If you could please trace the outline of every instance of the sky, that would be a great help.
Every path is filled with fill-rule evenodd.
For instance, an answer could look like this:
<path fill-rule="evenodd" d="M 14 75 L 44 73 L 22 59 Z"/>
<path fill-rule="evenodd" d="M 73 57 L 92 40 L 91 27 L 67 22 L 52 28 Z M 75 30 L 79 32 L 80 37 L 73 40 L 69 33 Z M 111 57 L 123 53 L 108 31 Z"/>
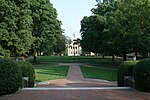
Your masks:
<path fill-rule="evenodd" d="M 71 38 L 73 38 L 73 34 L 75 34 L 75 38 L 81 38 L 80 27 L 81 29 L 80 22 L 83 18 L 84 16 L 88 16 L 92 15 L 91 9 L 96 7 L 95 4 L 96 6 L 96 1 L 94 0 L 51 0 L 49 1 L 53 4 L 54 8 L 56 8 L 58 14 L 58 18 L 62 23 L 62 29 L 66 30 L 65 31 L 64 35 L 69 36 Z"/>

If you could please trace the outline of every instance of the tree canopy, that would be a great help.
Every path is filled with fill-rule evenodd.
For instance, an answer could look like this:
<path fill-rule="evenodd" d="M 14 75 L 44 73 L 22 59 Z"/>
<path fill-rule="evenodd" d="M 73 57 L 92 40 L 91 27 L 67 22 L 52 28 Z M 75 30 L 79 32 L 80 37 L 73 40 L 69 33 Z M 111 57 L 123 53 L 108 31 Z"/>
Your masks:
<path fill-rule="evenodd" d="M 135 52 L 135 53 L 137 57 L 137 53 L 147 53 L 149 52 L 149 48 L 150 40 L 149 42 L 150 35 L 149 31 L 150 21 L 150 0 L 106 0 L 100 1 L 102 0 L 97 0 L 98 4 L 97 3 L 97 8 L 93 8 L 91 11 L 93 12 L 93 15 L 88 17 L 86 16 L 82 19 L 81 24 L 81 32 L 82 38 L 81 45 L 84 51 L 90 52 L 101 53 L 105 53 L 114 55 L 115 54 L 123 54 L 123 57 L 125 61 L 126 59 L 126 54 L 129 53 Z M 96 23 L 99 18 L 101 21 L 99 20 L 99 23 Z M 92 20 L 94 16 L 96 19 Z"/>
<path fill-rule="evenodd" d="M 32 26 L 31 28 L 32 23 L 32 19 L 30 15 L 31 14 L 30 5 L 28 0 L 22 0 L 22 2 L 21 2 L 18 0 L 0 0 L 0 34 L 0 38 L 1 48 L 10 52 L 16 55 L 24 54 L 24 53 L 29 51 L 30 48 L 33 41 L 32 30 Z"/>
<path fill-rule="evenodd" d="M 63 24 L 57 18 L 57 12 L 56 10 L 50 2 L 49 0 L 0 0 L 0 57 L 4 57 L 3 58 L 7 55 L 9 56 L 9 54 L 14 56 L 18 56 L 23 55 L 30 52 L 31 54 L 32 52 L 35 57 L 35 53 L 39 52 L 43 52 L 47 54 L 49 52 L 53 52 L 53 47 L 57 40 L 59 36 L 63 37 L 63 32 L 61 28 L 61 24 Z"/>

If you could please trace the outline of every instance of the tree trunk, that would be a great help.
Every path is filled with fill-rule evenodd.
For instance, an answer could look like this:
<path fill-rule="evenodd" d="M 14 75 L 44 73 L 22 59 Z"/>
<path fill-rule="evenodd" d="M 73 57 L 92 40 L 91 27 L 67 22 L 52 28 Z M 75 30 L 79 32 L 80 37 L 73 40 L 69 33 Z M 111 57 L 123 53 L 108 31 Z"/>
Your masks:
<path fill-rule="evenodd" d="M 135 55 L 137 61 L 138 59 L 138 52 L 135 52 Z"/>
<path fill-rule="evenodd" d="M 112 61 L 115 61 L 115 54 L 113 52 L 112 57 Z"/>
<path fill-rule="evenodd" d="M 40 56 L 42 56 L 42 51 L 40 49 Z"/>
<path fill-rule="evenodd" d="M 102 55 L 102 59 L 106 58 L 105 57 L 103 53 Z"/>
<path fill-rule="evenodd" d="M 19 59 L 17 55 L 15 58 L 15 61 L 19 61 Z"/>
<path fill-rule="evenodd" d="M 127 61 L 127 58 L 126 53 L 123 53 L 123 61 Z"/>
<path fill-rule="evenodd" d="M 34 55 L 33 59 L 33 63 L 37 62 L 36 61 L 36 56 Z"/>
<path fill-rule="evenodd" d="M 36 52 L 34 50 L 33 57 L 33 63 L 37 62 L 36 61 Z"/>

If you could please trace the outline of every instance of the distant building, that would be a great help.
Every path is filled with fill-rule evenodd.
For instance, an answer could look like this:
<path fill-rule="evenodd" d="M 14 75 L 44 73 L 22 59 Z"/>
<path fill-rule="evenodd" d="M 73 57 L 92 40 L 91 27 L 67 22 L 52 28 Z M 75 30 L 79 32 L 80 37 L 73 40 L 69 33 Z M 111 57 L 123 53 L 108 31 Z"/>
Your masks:
<path fill-rule="evenodd" d="M 80 40 L 78 39 L 74 39 L 71 43 L 67 45 L 67 52 L 68 56 L 80 56 L 82 52 L 81 51 L 80 41 L 79 43 Z M 78 40 L 79 40 L 79 41 L 78 42 Z"/>

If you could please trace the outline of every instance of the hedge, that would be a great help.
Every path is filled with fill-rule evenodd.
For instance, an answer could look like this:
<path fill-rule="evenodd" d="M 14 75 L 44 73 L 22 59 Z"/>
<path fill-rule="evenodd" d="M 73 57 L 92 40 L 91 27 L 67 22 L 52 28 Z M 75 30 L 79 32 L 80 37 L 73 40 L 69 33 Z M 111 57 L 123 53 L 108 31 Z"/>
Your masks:
<path fill-rule="evenodd" d="M 117 73 L 117 82 L 119 87 L 125 86 L 124 85 L 124 76 L 133 76 L 133 67 L 140 61 L 124 61 L 123 64 L 122 62 L 118 68 Z"/>
<path fill-rule="evenodd" d="M 17 63 L 21 70 L 23 77 L 29 77 L 29 87 L 34 87 L 35 79 L 35 72 L 31 63 L 22 61 L 18 61 Z"/>
<path fill-rule="evenodd" d="M 145 59 L 143 60 L 138 63 L 137 64 L 134 69 L 133 76 L 134 74 L 135 84 L 135 88 L 141 91 L 146 92 L 150 92 L 150 59 Z"/>
<path fill-rule="evenodd" d="M 15 92 L 21 87 L 22 83 L 22 74 L 20 69 L 16 63 L 12 61 L 3 59 L 0 59 L 0 95 L 4 95 L 13 93 Z"/>

